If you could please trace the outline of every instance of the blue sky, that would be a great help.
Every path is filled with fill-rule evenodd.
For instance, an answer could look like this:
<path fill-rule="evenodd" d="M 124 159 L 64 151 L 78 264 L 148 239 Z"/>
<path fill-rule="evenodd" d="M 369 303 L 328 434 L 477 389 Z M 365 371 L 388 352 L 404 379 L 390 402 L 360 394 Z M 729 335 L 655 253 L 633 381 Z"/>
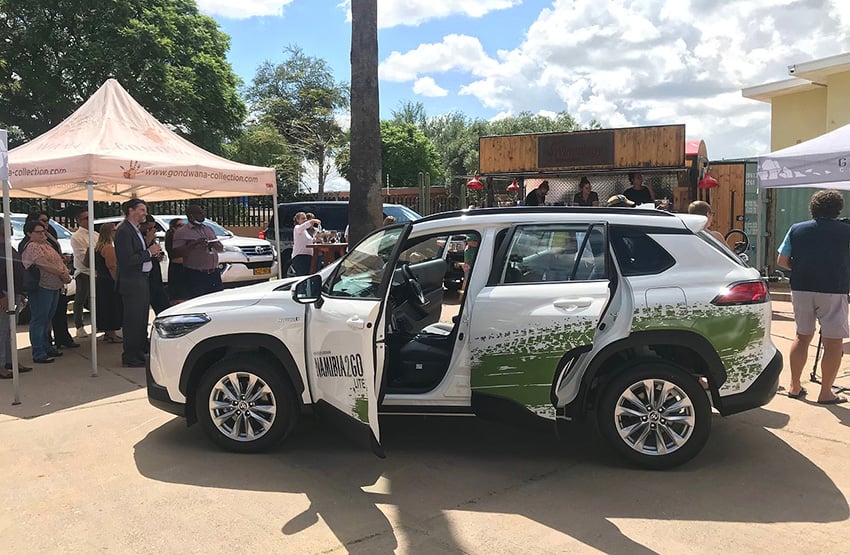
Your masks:
<path fill-rule="evenodd" d="M 742 98 L 741 88 L 789 78 L 786 66 L 850 51 L 850 12 L 842 0 L 379 0 L 380 92 L 383 118 L 405 101 L 420 101 L 430 116 L 458 110 L 470 116 L 491 119 L 526 111 L 549 115 L 565 109 L 584 124 L 594 119 L 609 127 L 685 123 L 688 138 L 704 138 L 711 159 L 742 157 L 768 152 L 770 105 Z M 340 80 L 349 81 L 350 22 L 345 0 L 197 0 L 201 11 L 214 17 L 231 39 L 230 60 L 237 74 L 248 84 L 262 61 L 281 62 L 285 45 L 299 45 L 307 54 L 327 60 Z"/>

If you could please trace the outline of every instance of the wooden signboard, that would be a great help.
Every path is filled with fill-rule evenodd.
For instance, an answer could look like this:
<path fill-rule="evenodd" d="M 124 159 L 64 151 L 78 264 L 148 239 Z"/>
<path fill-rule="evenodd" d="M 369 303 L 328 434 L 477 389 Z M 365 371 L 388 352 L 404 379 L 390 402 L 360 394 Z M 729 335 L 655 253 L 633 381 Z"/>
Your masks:
<path fill-rule="evenodd" d="M 479 164 L 481 175 L 540 173 L 551 173 L 588 170 L 623 170 L 647 168 L 684 168 L 685 144 L 685 125 L 661 126 L 581 131 L 569 133 L 553 133 L 481 137 Z"/>

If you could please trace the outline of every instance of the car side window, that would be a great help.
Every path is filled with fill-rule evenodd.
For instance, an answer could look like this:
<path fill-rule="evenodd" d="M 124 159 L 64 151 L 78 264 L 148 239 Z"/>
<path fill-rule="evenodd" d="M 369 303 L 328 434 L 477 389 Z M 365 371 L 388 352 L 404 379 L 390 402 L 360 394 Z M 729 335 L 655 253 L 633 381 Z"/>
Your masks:
<path fill-rule="evenodd" d="M 325 293 L 330 296 L 375 299 L 379 298 L 381 285 L 386 271 L 386 266 L 404 229 L 402 226 L 380 229 L 362 241 L 342 259 L 335 272 L 325 286 Z"/>
<path fill-rule="evenodd" d="M 415 244 L 405 247 L 400 254 L 398 259 L 397 266 L 405 263 L 414 264 L 442 258 L 442 252 L 446 244 L 446 235 L 441 236 L 432 236 L 415 240 Z"/>
<path fill-rule="evenodd" d="M 655 241 L 644 232 L 640 230 L 618 226 L 612 226 L 611 232 L 613 249 L 622 274 L 626 276 L 652 275 L 661 273 L 675 265 L 675 259 Z"/>
<path fill-rule="evenodd" d="M 315 213 L 322 222 L 322 228 L 326 230 L 344 231 L 348 221 L 348 204 L 338 205 L 315 206 Z"/>
<path fill-rule="evenodd" d="M 505 251 L 497 283 L 502 284 L 583 281 L 599 279 L 605 279 L 605 231 L 602 225 L 547 225 L 545 226 L 521 226 L 516 228 Z"/>

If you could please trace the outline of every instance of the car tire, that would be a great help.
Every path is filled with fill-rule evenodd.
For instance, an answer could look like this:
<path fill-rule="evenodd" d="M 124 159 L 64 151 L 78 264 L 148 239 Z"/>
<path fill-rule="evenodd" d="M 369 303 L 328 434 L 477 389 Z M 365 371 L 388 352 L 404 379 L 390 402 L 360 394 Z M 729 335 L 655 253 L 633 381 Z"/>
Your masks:
<path fill-rule="evenodd" d="M 633 463 L 651 469 L 667 469 L 683 464 L 698 454 L 707 442 L 711 425 L 711 407 L 707 394 L 698 381 L 682 368 L 667 360 L 637 362 L 624 369 L 605 386 L 597 410 L 597 422 L 601 435 L 620 454 Z"/>
<path fill-rule="evenodd" d="M 211 366 L 202 378 L 195 394 L 195 407 L 197 419 L 206 433 L 214 443 L 229 451 L 248 453 L 265 451 L 280 443 L 293 429 L 300 413 L 300 407 L 293 387 L 279 364 L 261 356 L 241 354 L 223 359 Z"/>

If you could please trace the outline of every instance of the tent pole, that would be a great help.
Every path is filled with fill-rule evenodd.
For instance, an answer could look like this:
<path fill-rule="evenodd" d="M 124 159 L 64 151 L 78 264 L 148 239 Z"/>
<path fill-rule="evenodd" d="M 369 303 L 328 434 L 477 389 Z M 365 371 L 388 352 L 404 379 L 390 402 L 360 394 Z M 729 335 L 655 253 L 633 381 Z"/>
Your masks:
<path fill-rule="evenodd" d="M 96 296 L 96 274 L 94 232 L 94 221 L 95 217 L 93 192 L 94 184 L 91 180 L 86 182 L 88 197 L 87 210 L 89 215 L 88 222 L 89 256 L 89 295 L 90 293 L 89 301 L 91 329 L 91 377 L 98 377 L 97 339 Z"/>
<path fill-rule="evenodd" d="M 4 245 L 5 249 L 6 285 L 8 308 L 6 317 L 9 319 L 11 360 L 13 376 L 13 405 L 20 405 L 20 383 L 16 332 L 17 334 L 16 301 L 16 293 L 14 288 L 13 259 L 11 241 L 11 218 L 10 195 L 10 185 L 8 180 L 4 179 L 2 183 L 3 193 L 4 227 L 3 231 L 5 236 Z"/>
<path fill-rule="evenodd" d="M 275 239 L 278 261 L 278 279 L 282 279 L 282 263 L 283 265 L 280 238 L 280 228 L 278 204 L 277 187 L 275 182 L 272 195 L 273 199 L 273 214 L 275 230 Z"/>

